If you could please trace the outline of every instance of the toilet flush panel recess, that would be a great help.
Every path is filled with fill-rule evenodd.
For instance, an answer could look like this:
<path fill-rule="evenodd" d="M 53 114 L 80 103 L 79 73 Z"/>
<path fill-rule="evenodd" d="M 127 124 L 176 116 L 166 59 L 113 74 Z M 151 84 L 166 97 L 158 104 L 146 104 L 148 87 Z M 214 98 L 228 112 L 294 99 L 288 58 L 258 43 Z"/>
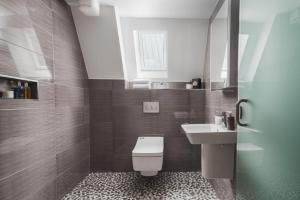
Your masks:
<path fill-rule="evenodd" d="M 146 113 L 159 113 L 159 102 L 143 102 L 143 112 Z"/>

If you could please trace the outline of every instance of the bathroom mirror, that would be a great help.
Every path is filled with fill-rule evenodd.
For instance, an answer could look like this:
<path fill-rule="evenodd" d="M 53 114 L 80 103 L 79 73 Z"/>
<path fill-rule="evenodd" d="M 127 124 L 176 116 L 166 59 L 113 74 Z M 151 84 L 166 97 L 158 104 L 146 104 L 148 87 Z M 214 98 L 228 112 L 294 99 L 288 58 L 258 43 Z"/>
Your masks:
<path fill-rule="evenodd" d="M 238 14 L 239 6 L 239 0 L 219 0 L 215 10 L 210 20 L 210 87 L 212 90 L 232 88 L 237 86 L 237 73 L 238 47 L 237 49 L 238 41 L 238 24 L 239 18 Z"/>

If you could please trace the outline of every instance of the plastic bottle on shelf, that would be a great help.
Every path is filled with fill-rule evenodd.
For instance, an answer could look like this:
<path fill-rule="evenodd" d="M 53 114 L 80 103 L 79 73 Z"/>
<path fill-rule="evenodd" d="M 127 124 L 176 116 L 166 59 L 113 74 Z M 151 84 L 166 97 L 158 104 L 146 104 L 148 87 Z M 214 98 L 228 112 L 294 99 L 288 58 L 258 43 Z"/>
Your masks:
<path fill-rule="evenodd" d="M 21 81 L 18 81 L 18 84 L 16 88 L 15 89 L 15 98 L 18 99 L 23 99 L 24 97 L 24 89 L 22 85 Z"/>
<path fill-rule="evenodd" d="M 25 82 L 24 87 L 24 93 L 25 99 L 31 99 L 32 98 L 31 93 L 31 89 L 28 84 L 28 82 Z"/>

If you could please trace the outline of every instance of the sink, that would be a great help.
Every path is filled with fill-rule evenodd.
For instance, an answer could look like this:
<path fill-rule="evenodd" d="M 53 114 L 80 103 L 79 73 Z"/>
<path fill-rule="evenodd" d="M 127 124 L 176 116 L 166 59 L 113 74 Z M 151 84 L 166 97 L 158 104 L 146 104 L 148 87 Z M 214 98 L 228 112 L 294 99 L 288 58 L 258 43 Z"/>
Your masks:
<path fill-rule="evenodd" d="M 234 165 L 236 147 L 237 139 L 237 132 L 235 131 L 227 130 L 226 128 L 213 124 L 182 124 L 181 127 L 189 141 L 193 145 L 197 145 L 201 144 L 201 168 L 202 176 L 209 179 L 214 178 L 222 178 L 233 179 L 234 175 Z"/>
<path fill-rule="evenodd" d="M 235 131 L 227 130 L 226 128 L 213 124 L 185 124 L 181 125 L 181 129 L 182 128 L 190 143 L 195 145 L 200 144 L 236 144 L 237 140 L 237 132 Z"/>

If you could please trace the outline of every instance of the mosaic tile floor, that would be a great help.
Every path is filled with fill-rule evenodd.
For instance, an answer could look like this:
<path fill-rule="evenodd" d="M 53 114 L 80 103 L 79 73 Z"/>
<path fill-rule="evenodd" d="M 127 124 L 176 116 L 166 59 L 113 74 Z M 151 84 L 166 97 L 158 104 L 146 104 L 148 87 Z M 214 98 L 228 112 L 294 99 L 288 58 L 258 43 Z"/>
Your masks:
<path fill-rule="evenodd" d="M 219 200 L 214 189 L 208 181 L 202 177 L 200 172 L 161 172 L 157 177 L 142 177 L 139 173 L 131 172 L 118 173 L 114 172 L 115 173 L 92 173 L 74 188 L 72 192 L 66 195 L 63 200 L 123 200 L 179 200 Z"/>

